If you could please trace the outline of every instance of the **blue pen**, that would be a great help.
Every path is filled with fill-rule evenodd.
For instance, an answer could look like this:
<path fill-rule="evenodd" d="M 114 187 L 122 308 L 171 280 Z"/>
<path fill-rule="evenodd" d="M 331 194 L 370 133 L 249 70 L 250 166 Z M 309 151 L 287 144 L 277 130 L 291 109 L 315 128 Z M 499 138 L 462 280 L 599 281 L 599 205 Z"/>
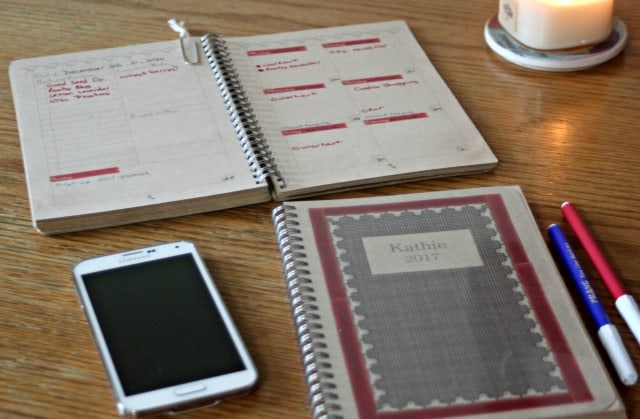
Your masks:
<path fill-rule="evenodd" d="M 561 258 L 589 311 L 598 330 L 598 335 L 621 381 L 626 385 L 634 385 L 638 378 L 637 372 L 617 330 L 608 317 L 602 305 L 598 299 L 588 279 L 574 253 L 564 233 L 559 225 L 553 224 L 548 229 L 548 234 L 552 244 Z"/>

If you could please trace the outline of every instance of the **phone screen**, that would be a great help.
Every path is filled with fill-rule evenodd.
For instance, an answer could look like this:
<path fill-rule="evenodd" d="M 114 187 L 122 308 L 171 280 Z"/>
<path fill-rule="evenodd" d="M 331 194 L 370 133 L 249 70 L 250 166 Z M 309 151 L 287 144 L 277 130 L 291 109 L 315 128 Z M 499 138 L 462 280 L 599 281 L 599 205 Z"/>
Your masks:
<path fill-rule="evenodd" d="M 86 274 L 82 278 L 125 393 L 131 395 L 242 370 L 246 368 L 230 336 L 192 255 L 185 254 L 148 262 Z"/>

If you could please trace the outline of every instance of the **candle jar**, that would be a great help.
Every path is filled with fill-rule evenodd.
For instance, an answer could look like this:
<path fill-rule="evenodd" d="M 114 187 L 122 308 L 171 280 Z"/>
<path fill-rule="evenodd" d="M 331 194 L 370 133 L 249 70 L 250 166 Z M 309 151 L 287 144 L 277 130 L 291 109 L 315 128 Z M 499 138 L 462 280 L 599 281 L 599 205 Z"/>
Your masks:
<path fill-rule="evenodd" d="M 606 39 L 612 31 L 613 7 L 613 0 L 500 0 L 498 18 L 503 29 L 519 42 L 530 48 L 542 50 L 553 50 L 574 48 L 597 43 Z"/>

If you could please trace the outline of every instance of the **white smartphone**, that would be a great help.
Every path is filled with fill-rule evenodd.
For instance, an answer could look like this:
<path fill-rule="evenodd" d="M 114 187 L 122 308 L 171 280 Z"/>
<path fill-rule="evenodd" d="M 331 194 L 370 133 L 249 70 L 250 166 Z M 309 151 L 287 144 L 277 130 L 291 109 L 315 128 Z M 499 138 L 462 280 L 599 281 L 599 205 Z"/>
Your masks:
<path fill-rule="evenodd" d="M 116 398 L 119 414 L 136 416 L 165 412 L 178 412 L 214 404 L 223 398 L 248 392 L 257 382 L 258 374 L 253 362 L 205 265 L 193 244 L 189 242 L 174 242 L 81 261 L 72 269 L 78 293 Z"/>

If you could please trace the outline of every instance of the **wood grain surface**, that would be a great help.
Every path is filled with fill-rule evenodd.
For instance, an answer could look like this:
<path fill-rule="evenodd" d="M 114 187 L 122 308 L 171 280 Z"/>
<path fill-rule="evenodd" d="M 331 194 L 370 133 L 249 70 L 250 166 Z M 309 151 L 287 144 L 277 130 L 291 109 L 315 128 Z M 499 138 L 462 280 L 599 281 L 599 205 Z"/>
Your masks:
<path fill-rule="evenodd" d="M 277 202 L 172 219 L 49 237 L 40 235 L 32 228 L 18 135 L 7 69 L 11 60 L 178 38 L 166 25 L 167 18 L 184 19 L 194 36 L 214 30 L 224 36 L 253 35 L 404 18 L 432 61 L 500 160 L 499 166 L 491 173 L 401 184 L 323 196 L 331 198 L 370 196 L 481 186 L 521 184 L 541 229 L 553 222 L 561 222 L 560 203 L 571 199 L 578 207 L 626 287 L 640 299 L 640 24 L 640 4 L 635 0 L 616 0 L 615 13 L 626 23 L 630 36 L 625 50 L 615 59 L 589 70 L 569 73 L 549 73 L 523 69 L 503 60 L 489 49 L 483 38 L 484 23 L 497 12 L 498 0 L 297 1 L 194 0 L 182 1 L 140 0 L 1 0 L 0 7 L 0 163 L 0 418 L 80 417 L 105 418 L 117 416 L 110 388 L 75 293 L 69 269 L 80 259 L 166 241 L 186 239 L 197 243 L 261 372 L 260 385 L 251 395 L 222 403 L 216 407 L 186 414 L 182 417 L 306 418 L 311 416 L 270 213 Z M 636 364 L 640 368 L 640 347 L 619 317 L 601 281 L 595 280 L 596 289 L 622 334 Z M 640 417 L 640 385 L 628 388 L 617 383 L 631 417 Z M 595 270 L 585 262 L 588 273 L 596 278 Z M 615 373 L 606 360 L 615 382 Z"/>

